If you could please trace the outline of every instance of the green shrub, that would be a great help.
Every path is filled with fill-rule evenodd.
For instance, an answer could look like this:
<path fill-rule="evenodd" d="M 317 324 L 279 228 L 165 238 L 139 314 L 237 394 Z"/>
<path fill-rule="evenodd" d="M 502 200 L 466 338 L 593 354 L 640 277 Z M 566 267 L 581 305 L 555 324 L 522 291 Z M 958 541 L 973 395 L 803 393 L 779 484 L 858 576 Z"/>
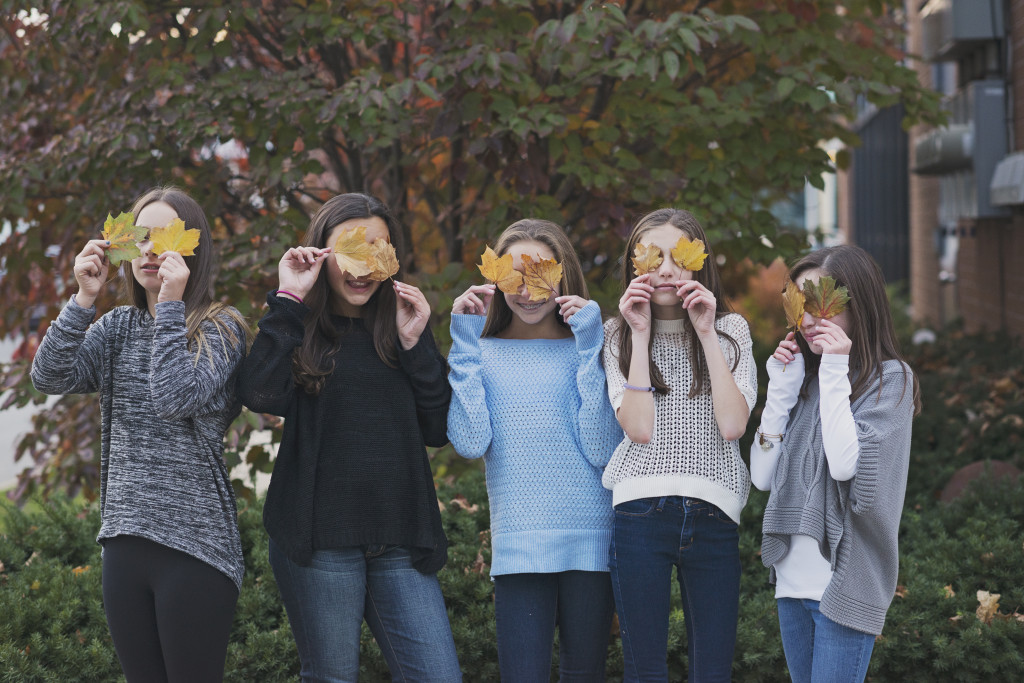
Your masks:
<path fill-rule="evenodd" d="M 1024 468 L 1020 446 L 1024 432 L 1024 352 L 1000 335 L 967 336 L 955 331 L 935 344 L 912 350 L 910 360 L 921 380 L 926 411 L 915 421 L 907 499 L 901 528 L 900 585 L 872 660 L 868 678 L 877 681 L 977 681 L 1024 680 L 1024 480 L 981 481 L 948 506 L 936 499 L 952 472 L 975 460 L 998 457 Z M 93 541 L 100 521 L 95 507 L 56 499 L 27 511 L 4 506 L 0 518 L 0 682 L 123 680 L 102 612 L 99 546 Z M 490 566 L 489 519 L 484 480 L 479 464 L 441 456 L 438 493 L 450 542 L 449 563 L 439 575 L 461 664 L 467 681 L 497 681 L 498 675 Z M 295 681 L 300 664 L 267 558 L 267 538 L 262 526 L 260 502 L 245 507 L 238 516 L 247 567 L 228 652 L 226 681 Z M 742 682 L 788 682 L 771 585 L 760 559 L 760 525 L 768 494 L 752 490 L 740 527 L 741 599 L 733 679 Z M 685 620 L 673 581 L 674 610 L 670 619 L 669 662 L 671 680 L 685 680 L 687 666 Z M 361 660 L 361 681 L 389 680 L 385 661 L 364 626 Z M 999 613 L 988 624 L 976 616 L 979 589 L 1000 594 Z M 609 681 L 621 681 L 622 655 L 618 638 L 613 636 L 608 659 Z"/>

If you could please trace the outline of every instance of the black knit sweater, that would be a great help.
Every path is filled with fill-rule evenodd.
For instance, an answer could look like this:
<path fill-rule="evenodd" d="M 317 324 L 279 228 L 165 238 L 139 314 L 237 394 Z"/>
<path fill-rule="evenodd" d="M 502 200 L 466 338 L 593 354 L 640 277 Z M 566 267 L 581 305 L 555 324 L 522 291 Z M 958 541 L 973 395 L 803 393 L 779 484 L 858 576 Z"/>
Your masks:
<path fill-rule="evenodd" d="M 260 331 L 238 375 L 238 392 L 243 404 L 252 410 L 286 417 L 264 510 L 264 523 L 271 538 L 297 565 L 309 565 L 313 551 L 371 544 L 394 544 L 410 549 L 415 567 L 423 573 L 436 572 L 445 564 L 447 548 L 425 445 L 440 446 L 447 443 L 446 426 L 451 392 L 444 363 L 428 326 L 415 346 L 406 352 L 398 343 L 399 367 L 389 368 L 376 353 L 371 334 L 359 319 L 333 316 L 333 322 L 342 334 L 333 372 L 328 376 L 319 395 L 311 395 L 294 382 L 291 354 L 302 343 L 307 306 L 271 294 L 268 298 L 270 309 L 259 323 Z"/>

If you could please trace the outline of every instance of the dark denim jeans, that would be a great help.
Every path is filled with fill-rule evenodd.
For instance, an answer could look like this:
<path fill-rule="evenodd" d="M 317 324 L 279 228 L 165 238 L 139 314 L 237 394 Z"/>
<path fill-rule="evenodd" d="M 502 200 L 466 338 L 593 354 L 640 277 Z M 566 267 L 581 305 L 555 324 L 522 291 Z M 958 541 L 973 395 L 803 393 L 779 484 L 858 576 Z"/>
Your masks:
<path fill-rule="evenodd" d="M 432 681 L 448 683 L 462 681 L 443 597 L 435 574 L 423 574 L 413 568 L 409 552 L 401 547 L 387 546 L 356 547 L 314 552 L 311 566 L 305 567 L 295 564 L 270 540 L 270 561 L 288 616 L 301 660 L 300 680 L 328 683 L 355 682 L 358 676 L 361 623 L 365 619 L 387 662 L 394 681 Z"/>
<path fill-rule="evenodd" d="M 549 680 L 554 633 L 557 622 L 559 633 L 559 681 L 587 683 L 604 681 L 605 666 L 614 602 L 609 574 L 605 572 L 581 571 L 566 571 L 557 573 L 532 573 L 501 575 L 494 577 L 497 642 L 502 683 L 532 683 Z"/>
<path fill-rule="evenodd" d="M 610 565 L 622 639 L 625 681 L 668 681 L 667 648 L 672 567 L 676 568 L 681 591 L 687 636 L 690 683 L 731 680 L 731 668 L 736 636 L 740 574 L 737 525 L 716 506 L 700 499 L 672 496 L 629 501 L 616 506 L 613 539 L 610 552 Z"/>
<path fill-rule="evenodd" d="M 865 680 L 876 635 L 858 631 L 835 622 L 819 612 L 819 601 L 807 599 L 781 598 L 776 601 L 784 650 L 791 678 L 794 683 L 860 683 Z"/>

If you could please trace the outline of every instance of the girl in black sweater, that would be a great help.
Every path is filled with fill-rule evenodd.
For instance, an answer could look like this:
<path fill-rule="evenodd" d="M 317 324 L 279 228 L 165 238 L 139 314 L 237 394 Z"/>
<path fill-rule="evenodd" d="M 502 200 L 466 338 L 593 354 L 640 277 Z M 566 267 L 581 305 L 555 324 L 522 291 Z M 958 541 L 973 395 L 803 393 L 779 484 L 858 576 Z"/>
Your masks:
<path fill-rule="evenodd" d="M 391 282 L 351 273 L 362 269 L 331 253 L 339 239 L 356 245 L 365 227 L 365 242 L 388 241 L 400 249 L 401 229 L 386 207 L 373 196 L 345 193 L 326 202 L 313 218 L 302 246 L 289 249 L 279 263 L 279 288 L 268 296 L 269 310 L 259 324 L 259 332 L 239 375 L 238 393 L 248 408 L 285 417 L 285 426 L 264 508 L 264 522 L 270 536 L 270 559 L 299 650 L 302 680 L 356 681 L 361 623 L 365 619 L 385 655 L 394 680 L 456 681 L 461 679 L 447 615 L 436 574 L 446 561 L 446 544 L 425 446 L 444 446 L 450 395 L 445 363 L 428 328 L 429 305 L 419 288 L 400 282 L 400 269 Z"/>

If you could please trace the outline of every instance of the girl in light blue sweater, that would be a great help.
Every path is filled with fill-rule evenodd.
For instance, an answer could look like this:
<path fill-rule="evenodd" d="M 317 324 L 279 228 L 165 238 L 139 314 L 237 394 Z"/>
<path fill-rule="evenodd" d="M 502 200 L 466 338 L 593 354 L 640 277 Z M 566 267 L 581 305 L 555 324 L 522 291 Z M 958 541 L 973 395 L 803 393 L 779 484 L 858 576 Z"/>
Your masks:
<path fill-rule="evenodd" d="M 453 395 L 448 420 L 448 436 L 456 450 L 466 458 L 485 457 L 491 516 L 492 560 L 499 660 L 503 682 L 549 680 L 555 623 L 560 627 L 560 680 L 602 681 L 614 602 L 607 564 L 612 524 L 611 494 L 601 484 L 602 471 L 623 435 L 608 399 L 602 360 L 603 330 L 599 306 L 588 299 L 581 266 L 564 231 L 549 221 L 524 219 L 509 226 L 496 244 L 498 274 L 487 271 L 497 284 L 472 286 L 453 303 L 451 329 L 453 344 L 448 358 Z"/>

